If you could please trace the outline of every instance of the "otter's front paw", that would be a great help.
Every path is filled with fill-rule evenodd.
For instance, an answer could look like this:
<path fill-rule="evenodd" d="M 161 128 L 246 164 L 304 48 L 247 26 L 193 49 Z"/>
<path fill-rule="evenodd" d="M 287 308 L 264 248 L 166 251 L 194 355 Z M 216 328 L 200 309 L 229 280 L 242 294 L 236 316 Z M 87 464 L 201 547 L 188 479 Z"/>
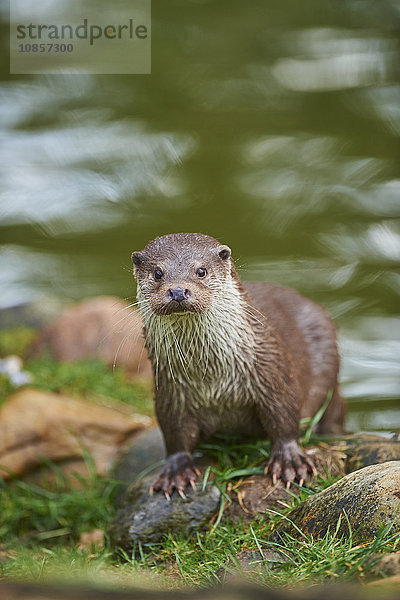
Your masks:
<path fill-rule="evenodd" d="M 184 490 L 189 483 L 194 488 L 195 482 L 199 473 L 193 462 L 191 455 L 185 452 L 179 452 L 169 456 L 160 474 L 150 489 L 150 493 L 161 490 L 169 501 L 171 494 L 175 489 L 182 498 L 185 498 Z"/>
<path fill-rule="evenodd" d="M 273 485 L 280 479 L 285 483 L 288 489 L 293 481 L 297 481 L 301 487 L 306 479 L 310 479 L 312 475 L 316 475 L 316 470 L 313 463 L 304 453 L 299 446 L 296 440 L 292 440 L 287 442 L 276 444 L 272 447 L 271 457 L 264 471 L 272 476 Z"/>

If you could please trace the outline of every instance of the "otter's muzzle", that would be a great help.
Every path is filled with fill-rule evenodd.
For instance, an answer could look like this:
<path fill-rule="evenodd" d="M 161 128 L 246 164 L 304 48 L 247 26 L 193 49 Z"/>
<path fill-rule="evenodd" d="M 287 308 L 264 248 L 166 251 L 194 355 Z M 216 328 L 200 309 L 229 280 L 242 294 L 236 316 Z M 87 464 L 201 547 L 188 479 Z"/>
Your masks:
<path fill-rule="evenodd" d="M 174 301 L 180 303 L 188 299 L 191 295 L 191 293 L 189 289 L 177 288 L 173 289 L 169 288 L 167 292 L 167 295 L 170 301 Z"/>

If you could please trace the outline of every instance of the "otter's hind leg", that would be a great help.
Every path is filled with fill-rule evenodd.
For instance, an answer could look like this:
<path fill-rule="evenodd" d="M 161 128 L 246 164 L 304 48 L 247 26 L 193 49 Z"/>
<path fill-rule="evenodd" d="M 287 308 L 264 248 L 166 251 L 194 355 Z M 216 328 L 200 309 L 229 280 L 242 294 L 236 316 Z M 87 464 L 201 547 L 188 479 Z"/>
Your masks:
<path fill-rule="evenodd" d="M 345 402 L 339 391 L 338 386 L 336 386 L 333 392 L 331 400 L 321 420 L 317 426 L 316 430 L 318 433 L 331 434 L 339 434 L 343 432 L 345 413 Z"/>
<path fill-rule="evenodd" d="M 311 383 L 307 397 L 302 407 L 301 416 L 313 416 L 323 404 L 329 391 L 333 389 L 332 398 L 316 430 L 321 433 L 342 433 L 345 411 L 345 403 L 338 389 L 338 375 L 340 360 L 337 346 L 336 329 L 330 316 L 322 307 L 307 300 L 297 314 L 298 324 L 302 331 L 308 350 L 310 365 Z"/>

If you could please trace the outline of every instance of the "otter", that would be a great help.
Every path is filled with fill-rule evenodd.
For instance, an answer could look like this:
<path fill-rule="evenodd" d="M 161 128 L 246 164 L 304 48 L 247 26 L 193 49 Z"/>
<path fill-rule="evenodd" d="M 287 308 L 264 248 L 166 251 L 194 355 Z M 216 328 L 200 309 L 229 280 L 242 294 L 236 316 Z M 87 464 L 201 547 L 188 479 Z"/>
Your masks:
<path fill-rule="evenodd" d="M 331 393 L 330 402 L 318 426 L 319 433 L 339 433 L 343 427 L 344 402 L 340 394 L 337 381 L 339 366 L 335 327 L 329 314 L 319 305 L 292 289 L 267 283 L 242 283 L 234 266 L 230 248 L 210 236 L 198 233 L 175 233 L 156 238 L 141 251 L 132 253 L 132 257 L 137 284 L 137 301 L 144 323 L 145 344 L 153 367 L 155 390 L 155 412 L 164 437 L 168 457 L 150 492 L 162 491 L 168 499 L 175 489 L 182 497 L 187 485 L 193 485 L 199 474 L 191 455 L 197 443 L 218 432 L 266 437 L 271 440 L 271 455 L 265 469 L 275 483 L 281 479 L 288 488 L 295 480 L 301 485 L 315 473 L 314 465 L 301 449 L 298 442 L 300 417 L 313 417 Z"/>

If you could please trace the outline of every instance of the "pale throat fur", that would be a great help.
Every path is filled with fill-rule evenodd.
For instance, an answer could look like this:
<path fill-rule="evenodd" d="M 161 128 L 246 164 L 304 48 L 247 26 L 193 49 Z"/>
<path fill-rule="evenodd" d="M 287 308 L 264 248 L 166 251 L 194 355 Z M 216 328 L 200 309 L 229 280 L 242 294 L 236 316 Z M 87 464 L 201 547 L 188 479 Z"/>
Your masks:
<path fill-rule="evenodd" d="M 147 291 L 138 285 L 137 296 L 145 327 L 146 346 L 153 365 L 156 388 L 168 383 L 169 394 L 179 406 L 198 410 L 208 407 L 217 410 L 225 411 L 230 406 L 251 402 L 257 387 L 255 364 L 257 360 L 257 342 L 253 327 L 249 327 L 249 321 L 258 322 L 257 311 L 248 304 L 235 280 L 229 275 L 222 284 L 214 285 L 212 301 L 209 307 L 198 312 L 186 312 L 163 315 L 156 314 L 151 308 Z"/>

